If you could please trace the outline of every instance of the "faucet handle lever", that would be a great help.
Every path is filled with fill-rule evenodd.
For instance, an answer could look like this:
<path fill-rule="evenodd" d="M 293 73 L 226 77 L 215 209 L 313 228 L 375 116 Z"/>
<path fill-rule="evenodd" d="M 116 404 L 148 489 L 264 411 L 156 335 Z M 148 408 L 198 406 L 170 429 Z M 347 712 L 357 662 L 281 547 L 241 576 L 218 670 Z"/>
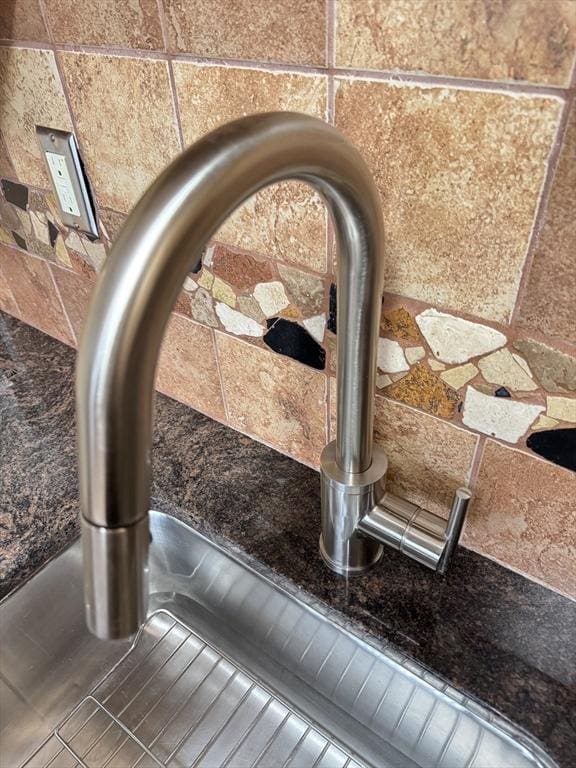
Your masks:
<path fill-rule="evenodd" d="M 445 539 L 445 546 L 437 570 L 443 575 L 446 571 L 451 557 L 460 537 L 466 513 L 471 497 L 471 491 L 467 488 L 461 487 L 456 490 L 452 504 L 444 535 Z"/>

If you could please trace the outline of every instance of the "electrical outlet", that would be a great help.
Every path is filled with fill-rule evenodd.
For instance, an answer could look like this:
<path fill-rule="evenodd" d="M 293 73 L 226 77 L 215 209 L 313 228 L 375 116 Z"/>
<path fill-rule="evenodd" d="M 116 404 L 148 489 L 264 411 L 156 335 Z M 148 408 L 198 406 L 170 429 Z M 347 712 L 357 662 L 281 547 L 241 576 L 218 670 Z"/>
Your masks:
<path fill-rule="evenodd" d="M 59 206 L 63 223 L 98 238 L 98 229 L 88 181 L 86 177 L 74 135 L 71 133 L 39 126 L 36 126 L 36 133 L 47 163 L 47 167 L 57 202 Z"/>

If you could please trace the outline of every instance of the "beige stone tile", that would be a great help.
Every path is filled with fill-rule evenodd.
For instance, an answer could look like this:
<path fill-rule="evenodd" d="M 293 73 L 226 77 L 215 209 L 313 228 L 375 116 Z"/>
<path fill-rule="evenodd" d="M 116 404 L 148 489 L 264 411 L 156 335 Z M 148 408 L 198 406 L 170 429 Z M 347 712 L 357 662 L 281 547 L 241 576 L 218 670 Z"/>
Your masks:
<path fill-rule="evenodd" d="M 157 0 L 90 0 L 83 2 L 80 11 L 77 0 L 43 0 L 47 22 L 55 42 L 88 45 L 104 45 L 123 48 L 158 49 L 164 48 Z"/>
<path fill-rule="evenodd" d="M 81 274 L 52 265 L 51 269 L 60 293 L 60 295 L 78 343 L 81 337 L 81 333 L 88 307 L 89 300 L 92 294 L 95 283 L 95 274 L 87 269 Z"/>
<path fill-rule="evenodd" d="M 482 79 L 526 81 L 559 85 L 568 85 L 576 48 L 576 4 L 571 0 L 510 0 L 506 2 L 488 2 L 481 0 L 342 0 L 337 2 L 337 26 L 336 57 L 338 65 L 366 69 L 421 71 L 433 74 Z"/>
<path fill-rule="evenodd" d="M 15 178 L 16 176 L 15 171 L 13 167 L 1 135 L 0 136 L 0 177 L 5 178 Z"/>
<path fill-rule="evenodd" d="M 260 439 L 295 458 L 314 465 L 318 464 L 320 453 L 326 443 L 326 376 L 285 357 L 275 355 L 246 343 L 217 332 L 216 341 L 224 394 L 227 407 L 229 424 Z"/>
<path fill-rule="evenodd" d="M 35 125 L 42 125 L 65 130 L 72 130 L 71 121 L 53 53 L 48 50 L 16 48 L 0 48 L 0 130 L 20 182 L 42 187 L 50 186 L 45 164 L 35 133 Z"/>
<path fill-rule="evenodd" d="M 439 419 L 378 395 L 375 399 L 375 442 L 384 448 L 389 461 L 388 482 L 389 490 L 442 516 L 447 518 L 455 490 L 459 487 L 467 485 L 478 438 L 469 432 Z M 331 438 L 335 437 L 336 391 L 336 380 L 331 378 Z"/>
<path fill-rule="evenodd" d="M 0 5 L 0 39 L 4 39 L 35 42 L 45 42 L 48 38 L 39 5 L 39 0 L 1 0 Z"/>
<path fill-rule="evenodd" d="M 520 308 L 520 323 L 530 329 L 576 342 L 576 135 L 576 106 L 572 106 L 571 112 L 563 146 L 553 183 L 544 224 L 530 269 L 525 293 Z"/>
<path fill-rule="evenodd" d="M 174 62 L 174 70 L 185 141 L 191 143 L 218 126 L 229 121 L 252 113 L 284 110 L 308 113 L 321 118 L 325 116 L 326 104 L 326 80 L 323 76 L 267 72 L 248 69 Z M 326 267 L 324 206 L 319 197 L 302 184 L 291 182 L 274 186 L 254 196 L 223 225 L 216 239 L 255 253 L 305 265 L 317 271 L 324 271 Z"/>
<path fill-rule="evenodd" d="M 48 264 L 39 259 L 0 245 L 0 269 L 15 300 L 20 311 L 20 316 L 23 321 L 71 345 L 74 341 L 53 282 Z"/>
<path fill-rule="evenodd" d="M 20 316 L 20 311 L 14 296 L 6 278 L 0 268 L 0 310 L 1 310 L 11 315 L 18 317 Z"/>
<path fill-rule="evenodd" d="M 489 440 L 486 445 L 477 482 L 466 525 L 464 537 L 465 545 L 493 558 L 547 584 L 557 590 L 576 597 L 576 474 L 547 462 Z"/>
<path fill-rule="evenodd" d="M 91 180 L 101 205 L 122 212 L 128 212 L 150 184 L 180 150 L 174 115 L 166 61 L 118 56 L 62 52 L 60 56 Z"/>
<path fill-rule="evenodd" d="M 259 60 L 321 65 L 325 64 L 325 15 L 324 0 L 246 0 L 164 0 L 170 49 L 212 58 L 217 57 L 237 59 Z"/>
<path fill-rule="evenodd" d="M 559 118 L 561 103 L 553 98 L 512 96 L 507 94 L 366 81 L 341 80 L 336 95 L 336 123 L 358 147 L 372 169 L 381 195 L 387 236 L 386 255 L 386 290 L 443 306 L 455 308 L 493 320 L 507 321 L 514 303 L 548 156 Z"/>
<path fill-rule="evenodd" d="M 178 315 L 172 315 L 163 343 L 158 370 L 156 384 L 158 389 L 169 396 L 218 419 L 224 419 L 225 416 L 213 336 L 211 330 Z"/>

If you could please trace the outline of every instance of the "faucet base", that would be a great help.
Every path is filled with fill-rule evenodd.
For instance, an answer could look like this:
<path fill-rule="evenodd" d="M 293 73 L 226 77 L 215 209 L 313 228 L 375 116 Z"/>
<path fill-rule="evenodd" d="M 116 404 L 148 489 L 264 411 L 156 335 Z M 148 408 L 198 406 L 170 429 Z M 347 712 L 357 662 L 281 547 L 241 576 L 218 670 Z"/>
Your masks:
<path fill-rule="evenodd" d="M 345 473 L 336 463 L 336 442 L 333 441 L 326 446 L 321 456 L 321 485 L 322 531 L 320 541 L 320 552 L 328 567 L 337 573 L 345 575 L 359 573 L 367 570 L 377 563 L 382 556 L 383 548 L 381 542 L 366 536 L 358 530 L 359 523 L 385 495 L 385 479 L 388 463 L 383 451 L 375 446 L 371 465 L 366 471 L 359 473 Z"/>

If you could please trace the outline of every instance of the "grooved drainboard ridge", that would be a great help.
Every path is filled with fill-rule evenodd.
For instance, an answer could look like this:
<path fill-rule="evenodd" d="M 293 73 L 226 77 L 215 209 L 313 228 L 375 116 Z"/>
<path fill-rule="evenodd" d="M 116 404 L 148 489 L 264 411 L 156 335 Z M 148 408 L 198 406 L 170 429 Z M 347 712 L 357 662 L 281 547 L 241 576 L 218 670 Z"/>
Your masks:
<path fill-rule="evenodd" d="M 32 756 L 22 764 L 22 768 L 178 768 L 182 766 L 216 768 L 366 768 L 366 765 L 226 656 L 167 611 L 159 610 L 150 616 L 127 653 L 57 727 Z"/>

